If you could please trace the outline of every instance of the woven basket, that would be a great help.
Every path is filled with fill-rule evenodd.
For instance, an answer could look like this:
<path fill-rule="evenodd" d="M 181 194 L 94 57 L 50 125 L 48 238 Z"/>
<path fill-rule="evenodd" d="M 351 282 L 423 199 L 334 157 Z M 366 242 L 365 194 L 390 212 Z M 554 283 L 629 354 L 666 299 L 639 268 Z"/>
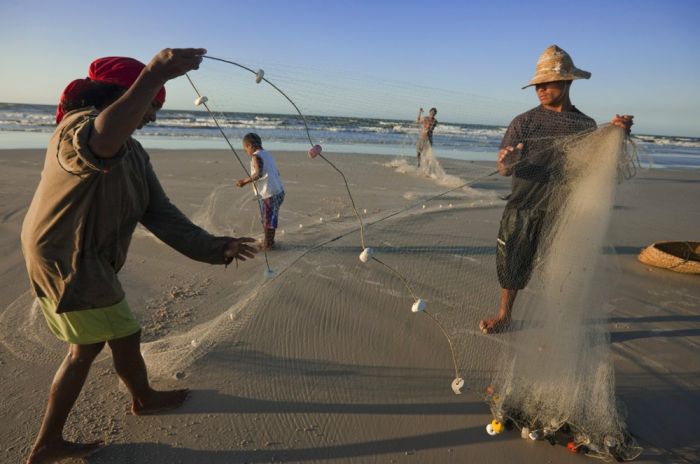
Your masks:
<path fill-rule="evenodd" d="M 638 259 L 642 263 L 653 266 L 668 269 L 676 272 L 694 274 L 700 274 L 700 242 L 689 241 L 681 242 L 669 242 L 657 242 L 647 247 L 639 254 Z"/>

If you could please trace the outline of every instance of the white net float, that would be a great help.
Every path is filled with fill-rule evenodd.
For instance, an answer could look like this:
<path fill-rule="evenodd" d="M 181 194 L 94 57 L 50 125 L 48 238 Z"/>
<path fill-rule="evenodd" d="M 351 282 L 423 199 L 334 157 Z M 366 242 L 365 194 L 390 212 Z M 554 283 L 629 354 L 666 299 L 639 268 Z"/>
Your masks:
<path fill-rule="evenodd" d="M 424 311 L 426 305 L 424 300 L 420 298 L 413 303 L 412 308 L 412 312 L 416 313 Z"/>
<path fill-rule="evenodd" d="M 267 268 L 264 272 L 264 276 L 267 278 L 272 278 L 276 276 L 277 274 L 274 270 Z"/>
<path fill-rule="evenodd" d="M 363 250 L 359 256 L 360 261 L 364 263 L 368 262 L 372 257 L 374 253 L 374 251 L 372 248 L 368 247 Z"/>

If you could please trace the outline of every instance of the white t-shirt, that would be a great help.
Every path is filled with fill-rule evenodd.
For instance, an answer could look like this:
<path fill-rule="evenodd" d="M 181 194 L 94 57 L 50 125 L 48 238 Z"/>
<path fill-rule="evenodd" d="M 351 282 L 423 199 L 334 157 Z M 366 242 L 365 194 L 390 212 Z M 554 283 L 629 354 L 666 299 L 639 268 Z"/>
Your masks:
<path fill-rule="evenodd" d="M 260 149 L 254 153 L 262 162 L 262 170 L 261 177 L 253 184 L 258 187 L 256 194 L 262 199 L 269 198 L 284 191 L 284 187 L 281 180 L 280 175 L 273 157 L 265 149 Z M 250 171 L 253 176 L 257 174 L 254 159 L 251 157 Z"/>

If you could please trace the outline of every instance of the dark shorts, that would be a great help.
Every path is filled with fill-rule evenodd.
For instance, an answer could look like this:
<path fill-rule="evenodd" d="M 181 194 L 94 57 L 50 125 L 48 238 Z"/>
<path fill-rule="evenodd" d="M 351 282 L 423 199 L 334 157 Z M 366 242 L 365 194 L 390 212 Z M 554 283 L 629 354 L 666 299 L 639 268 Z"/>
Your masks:
<path fill-rule="evenodd" d="M 285 195 L 284 191 L 262 200 L 262 209 L 264 228 L 269 229 L 277 229 L 278 223 L 279 209 L 284 200 Z"/>
<path fill-rule="evenodd" d="M 504 211 L 501 221 L 497 242 L 497 273 L 501 287 L 505 289 L 521 289 L 526 286 L 530 278 L 537 255 L 538 245 L 541 239 L 546 222 L 547 215 L 546 211 L 538 210 L 520 210 L 507 207 Z"/>

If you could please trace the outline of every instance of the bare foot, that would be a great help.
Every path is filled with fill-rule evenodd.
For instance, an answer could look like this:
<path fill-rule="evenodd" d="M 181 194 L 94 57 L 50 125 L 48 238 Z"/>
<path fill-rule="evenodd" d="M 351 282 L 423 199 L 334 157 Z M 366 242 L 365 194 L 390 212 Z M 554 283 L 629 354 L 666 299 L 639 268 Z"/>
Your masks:
<path fill-rule="evenodd" d="M 36 464 L 53 463 L 70 458 L 83 458 L 88 456 L 105 446 L 104 443 L 100 441 L 82 444 L 78 443 L 69 442 L 62 439 L 54 443 L 36 444 L 33 449 L 30 456 L 27 461 L 27 464 Z"/>
<path fill-rule="evenodd" d="M 262 241 L 258 241 L 256 245 L 258 250 L 262 251 L 265 250 L 271 250 L 274 248 L 274 244 L 267 244 L 266 242 Z"/>
<path fill-rule="evenodd" d="M 137 415 L 147 415 L 156 414 L 177 408 L 182 405 L 189 395 L 189 389 L 177 389 L 179 390 L 161 391 L 152 390 L 148 397 L 144 399 L 134 399 L 132 406 L 132 414 Z"/>
<path fill-rule="evenodd" d="M 511 321 L 510 318 L 500 317 L 490 319 L 484 319 L 479 322 L 479 327 L 483 334 L 488 334 L 499 333 L 508 330 Z"/>

